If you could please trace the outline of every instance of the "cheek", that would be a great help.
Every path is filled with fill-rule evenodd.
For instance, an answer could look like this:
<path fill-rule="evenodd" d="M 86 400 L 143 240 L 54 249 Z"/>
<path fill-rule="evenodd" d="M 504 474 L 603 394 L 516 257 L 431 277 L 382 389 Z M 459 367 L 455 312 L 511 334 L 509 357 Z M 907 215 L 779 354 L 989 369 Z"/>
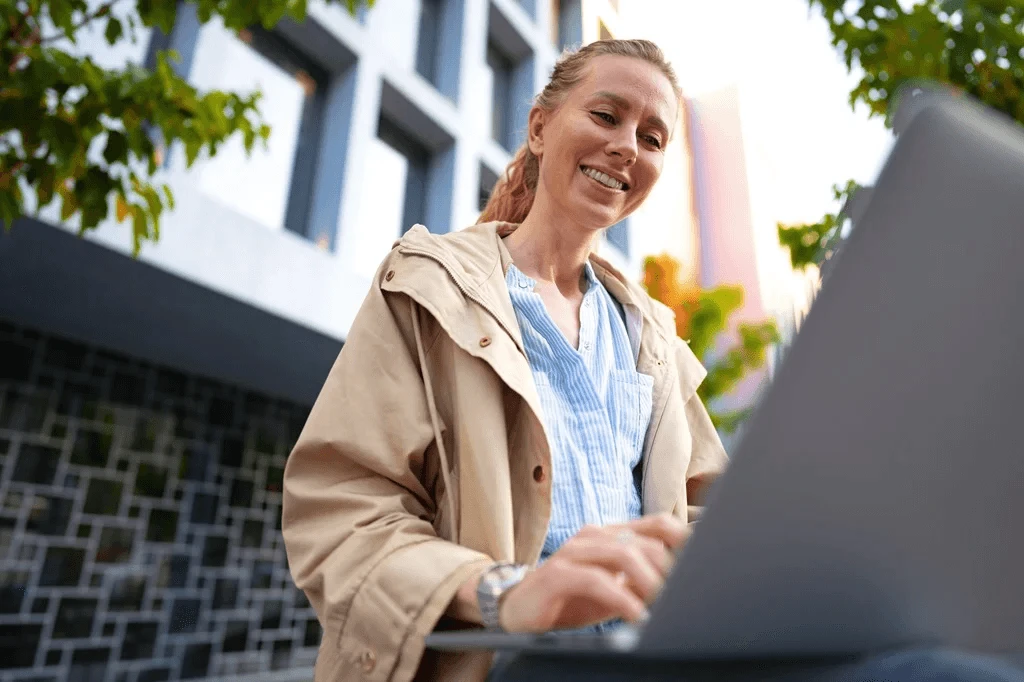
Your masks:
<path fill-rule="evenodd" d="M 642 168 L 637 168 L 638 172 L 634 174 L 634 178 L 638 181 L 635 189 L 640 190 L 634 193 L 641 200 L 649 194 L 660 177 L 663 166 L 662 158 L 649 163 L 645 163 Z"/>

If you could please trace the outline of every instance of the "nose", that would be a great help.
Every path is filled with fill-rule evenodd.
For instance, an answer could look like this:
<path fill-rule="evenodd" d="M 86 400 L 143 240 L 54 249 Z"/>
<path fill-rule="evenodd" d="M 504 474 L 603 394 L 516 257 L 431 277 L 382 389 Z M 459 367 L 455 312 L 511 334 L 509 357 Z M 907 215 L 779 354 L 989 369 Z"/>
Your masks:
<path fill-rule="evenodd" d="M 614 131 L 614 133 L 607 146 L 607 153 L 611 156 L 618 156 L 628 166 L 632 165 L 636 160 L 638 152 L 638 148 L 635 130 L 628 126 L 622 126 Z"/>

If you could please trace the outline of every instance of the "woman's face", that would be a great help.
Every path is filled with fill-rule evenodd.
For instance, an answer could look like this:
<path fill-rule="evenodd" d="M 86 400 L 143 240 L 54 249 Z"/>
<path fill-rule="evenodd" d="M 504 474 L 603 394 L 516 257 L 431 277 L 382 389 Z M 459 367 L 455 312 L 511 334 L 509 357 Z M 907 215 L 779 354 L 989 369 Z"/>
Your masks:
<path fill-rule="evenodd" d="M 587 75 L 572 89 L 563 103 L 551 113 L 535 108 L 530 112 L 529 141 L 531 149 L 540 159 L 537 198 L 573 223 L 591 229 L 601 229 L 615 224 L 630 214 L 646 199 L 662 171 L 665 149 L 677 111 L 676 96 L 668 79 L 658 68 L 640 59 L 611 55 L 603 55 L 592 60 Z"/>

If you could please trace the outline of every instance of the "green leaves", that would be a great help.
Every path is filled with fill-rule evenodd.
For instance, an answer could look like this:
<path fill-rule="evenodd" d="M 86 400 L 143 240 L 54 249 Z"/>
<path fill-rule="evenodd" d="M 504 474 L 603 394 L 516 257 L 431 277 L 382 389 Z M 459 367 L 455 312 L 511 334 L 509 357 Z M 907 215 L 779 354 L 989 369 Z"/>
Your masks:
<path fill-rule="evenodd" d="M 817 223 L 789 226 L 779 223 L 776 227 L 780 244 L 788 248 L 790 253 L 791 264 L 794 269 L 805 269 L 811 265 L 820 266 L 831 257 L 835 246 L 841 238 L 841 232 L 846 221 L 841 212 L 844 205 L 859 188 L 858 184 L 850 179 L 844 186 L 833 185 L 833 197 L 840 207 L 836 212 L 827 214 Z"/>
<path fill-rule="evenodd" d="M 859 68 L 864 73 L 849 97 L 851 105 L 866 104 L 871 115 L 884 117 L 890 125 L 895 93 L 904 83 L 925 80 L 943 82 L 1019 120 L 1024 120 L 1024 4 L 1016 0 L 926 0 L 910 3 L 893 0 L 865 0 L 859 4 L 841 0 L 809 0 L 810 5 L 821 7 L 832 34 L 833 43 L 850 69 Z"/>
<path fill-rule="evenodd" d="M 820 7 L 832 33 L 832 42 L 851 72 L 859 70 L 863 75 L 850 94 L 850 105 L 865 104 L 871 116 L 880 116 L 891 126 L 902 86 L 925 81 L 947 86 L 951 92 L 968 94 L 1024 124 L 1024 4 L 1019 0 L 922 0 L 910 3 L 893 0 L 864 0 L 858 4 L 840 0 L 809 0 L 811 7 Z M 838 213 L 830 213 L 815 224 L 777 227 L 780 243 L 789 248 L 794 269 L 825 263 L 843 225 Z M 834 189 L 837 201 L 845 201 L 856 186 L 852 183 Z"/>
<path fill-rule="evenodd" d="M 121 22 L 115 17 L 110 17 L 107 22 L 107 25 L 104 34 L 107 43 L 112 46 L 118 42 L 123 35 L 123 27 Z"/>
<path fill-rule="evenodd" d="M 686 339 L 691 350 L 707 369 L 708 374 L 697 393 L 708 408 L 712 421 L 719 430 L 728 433 L 739 427 L 748 411 L 720 412 L 715 405 L 718 399 L 728 394 L 751 372 L 763 367 L 767 360 L 767 349 L 780 340 L 776 324 L 771 320 L 758 323 L 742 323 L 736 326 L 737 343 L 716 357 L 711 358 L 716 348 L 721 347 L 721 337 L 730 327 L 730 319 L 743 305 L 743 287 L 733 285 L 721 285 L 707 290 L 681 282 L 679 264 L 672 256 L 664 255 L 646 258 L 644 266 L 644 285 L 649 294 L 672 309 L 676 316 L 677 332 L 680 337 Z"/>
<path fill-rule="evenodd" d="M 155 180 L 169 149 L 176 145 L 183 149 L 189 168 L 205 153 L 212 156 L 229 138 L 240 136 L 247 152 L 267 140 L 271 131 L 259 114 L 260 93 L 245 95 L 216 91 L 200 93 L 173 69 L 178 56 L 171 52 L 158 53 L 153 70 L 133 64 L 119 70 L 106 70 L 89 58 L 67 52 L 59 40 L 75 41 L 82 28 L 101 27 L 107 44 L 116 45 L 130 39 L 138 25 L 158 28 L 168 34 L 173 30 L 179 3 L 171 0 L 112 0 L 98 4 L 84 0 L 0 0 L 0 113 L 0 219 L 8 228 L 17 218 L 60 201 L 60 219 L 76 225 L 82 234 L 109 219 L 131 224 L 133 254 L 137 254 L 145 242 L 159 238 L 162 213 L 175 206 L 171 189 Z M 230 30 L 260 25 L 270 29 L 286 16 L 301 22 L 306 14 L 306 0 L 186 0 L 196 6 L 201 22 L 219 16 Z M 113 14 L 113 6 L 135 8 L 135 12 Z M 354 13 L 358 4 L 374 4 L 345 1 Z"/>

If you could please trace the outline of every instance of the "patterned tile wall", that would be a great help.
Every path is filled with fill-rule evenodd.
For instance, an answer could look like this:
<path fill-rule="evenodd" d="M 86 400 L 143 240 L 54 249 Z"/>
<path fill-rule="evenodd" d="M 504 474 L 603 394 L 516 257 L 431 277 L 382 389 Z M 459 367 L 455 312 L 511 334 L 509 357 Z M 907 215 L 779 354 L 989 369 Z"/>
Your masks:
<path fill-rule="evenodd" d="M 311 670 L 321 630 L 308 603 L 289 577 L 280 529 L 282 472 L 287 454 L 309 409 L 0 322 L 0 652 L 0 678 L 11 680 L 97 682 L 150 682 L 245 674 L 261 680 L 272 671 Z"/>

